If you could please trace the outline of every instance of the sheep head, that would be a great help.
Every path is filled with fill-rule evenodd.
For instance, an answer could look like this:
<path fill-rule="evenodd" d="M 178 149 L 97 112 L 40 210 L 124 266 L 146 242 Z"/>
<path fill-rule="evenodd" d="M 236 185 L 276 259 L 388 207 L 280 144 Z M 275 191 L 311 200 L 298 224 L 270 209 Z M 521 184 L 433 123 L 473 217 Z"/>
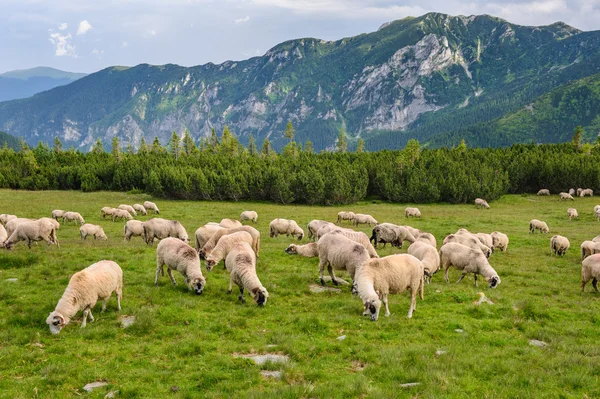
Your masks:
<path fill-rule="evenodd" d="M 365 312 L 368 312 L 372 321 L 377 321 L 382 302 L 378 299 L 368 299 L 370 300 L 366 300 L 364 304 Z"/>
<path fill-rule="evenodd" d="M 264 306 L 266 303 L 269 296 L 268 292 L 267 292 L 266 288 L 262 287 L 258 287 L 251 291 L 251 293 L 255 302 L 256 302 L 258 306 Z"/>
<path fill-rule="evenodd" d="M 284 251 L 288 254 L 292 255 L 297 253 L 296 245 L 294 244 L 290 244 Z"/>
<path fill-rule="evenodd" d="M 198 295 L 202 294 L 206 282 L 205 279 L 201 278 L 195 278 L 190 282 L 190 286 L 194 291 L 196 295 Z"/>
<path fill-rule="evenodd" d="M 304 235 L 303 231 L 302 233 L 298 234 L 298 236 L 297 236 L 299 241 L 303 239 Z"/>
<path fill-rule="evenodd" d="M 499 285 L 501 281 L 499 277 L 500 276 L 495 275 L 487 279 L 487 281 L 489 285 L 490 288 L 495 288 Z"/>
<path fill-rule="evenodd" d="M 198 251 L 199 258 L 203 260 L 206 258 L 206 250 L 203 248 Z"/>
<path fill-rule="evenodd" d="M 46 321 L 46 322 L 49 326 L 50 331 L 53 335 L 58 334 L 61 330 L 66 324 L 64 317 L 59 313 L 58 314 L 55 310 L 49 314 L 49 315 Z"/>
<path fill-rule="evenodd" d="M 212 270 L 214 266 L 216 266 L 217 263 L 215 259 L 210 255 L 208 255 L 205 262 L 207 270 L 210 271 Z"/>

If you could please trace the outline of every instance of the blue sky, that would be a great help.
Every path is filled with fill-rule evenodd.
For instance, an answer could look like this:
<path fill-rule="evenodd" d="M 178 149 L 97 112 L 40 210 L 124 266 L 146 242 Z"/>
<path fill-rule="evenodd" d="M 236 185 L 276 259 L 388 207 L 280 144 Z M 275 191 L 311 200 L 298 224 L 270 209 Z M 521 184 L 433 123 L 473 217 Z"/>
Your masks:
<path fill-rule="evenodd" d="M 228 60 L 239 60 L 263 54 L 270 48 L 283 41 L 303 37 L 314 37 L 331 40 L 376 30 L 384 22 L 409 16 L 417 16 L 433 11 L 459 15 L 488 14 L 504 18 L 512 22 L 527 25 L 545 25 L 559 20 L 583 30 L 600 30 L 600 0 L 516 0 L 502 1 L 474 0 L 414 0 L 400 1 L 378 0 L 117 0 L 0 0 L 0 72 L 37 66 L 48 66 L 75 72 L 93 72 L 111 65 L 135 65 L 141 63 L 159 64 L 172 63 L 188 66 Z"/>

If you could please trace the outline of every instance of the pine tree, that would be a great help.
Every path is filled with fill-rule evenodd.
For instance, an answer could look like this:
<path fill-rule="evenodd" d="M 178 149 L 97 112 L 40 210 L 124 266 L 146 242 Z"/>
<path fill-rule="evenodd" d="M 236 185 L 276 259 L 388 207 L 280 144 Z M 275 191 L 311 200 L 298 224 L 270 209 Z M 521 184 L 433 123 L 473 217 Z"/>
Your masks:
<path fill-rule="evenodd" d="M 362 153 L 364 152 L 364 148 L 365 144 L 363 139 L 361 138 L 358 140 L 356 152 L 358 153 Z"/>
<path fill-rule="evenodd" d="M 284 136 L 289 139 L 290 142 L 292 142 L 295 134 L 295 130 L 292 124 L 291 120 L 288 120 L 284 133 Z"/>
<path fill-rule="evenodd" d="M 162 153 L 164 150 L 157 136 L 156 135 L 152 145 L 151 152 L 157 154 Z"/>
<path fill-rule="evenodd" d="M 269 157 L 272 155 L 273 151 L 271 145 L 271 144 L 268 138 L 265 138 L 264 142 L 263 143 L 261 151 L 261 155 L 264 157 Z"/>
<path fill-rule="evenodd" d="M 121 159 L 121 151 L 119 139 L 116 135 L 112 140 L 112 148 L 111 152 L 114 159 L 118 161 Z"/>
<path fill-rule="evenodd" d="M 174 156 L 176 161 L 178 160 L 180 152 L 180 141 L 179 137 L 176 132 L 177 131 L 173 131 L 169 144 L 170 153 Z"/>
<path fill-rule="evenodd" d="M 336 144 L 338 152 L 343 153 L 347 152 L 348 143 L 347 142 L 345 128 L 342 126 L 340 129 L 337 144 Z"/>
<path fill-rule="evenodd" d="M 578 150 L 581 150 L 581 141 L 583 133 L 583 129 L 581 125 L 578 125 L 575 129 L 574 134 L 572 140 L 573 147 Z"/>
<path fill-rule="evenodd" d="M 213 127 L 211 132 L 211 136 L 209 140 L 208 145 L 209 149 L 213 152 L 217 152 L 220 144 L 216 132 L 215 128 Z"/>
<path fill-rule="evenodd" d="M 102 141 L 99 138 L 94 145 L 92 151 L 92 152 L 97 154 L 104 153 L 106 153 L 105 152 Z"/>
<path fill-rule="evenodd" d="M 309 140 L 308 139 L 305 143 L 304 148 L 304 152 L 311 154 L 314 153 L 314 148 L 313 143 Z"/>
<path fill-rule="evenodd" d="M 148 147 L 144 137 L 142 136 L 139 147 L 137 153 L 140 154 L 144 155 L 148 153 Z"/>
<path fill-rule="evenodd" d="M 58 153 L 62 152 L 63 148 L 62 142 L 60 140 L 58 136 L 56 136 L 54 140 L 54 150 L 57 154 Z"/>
<path fill-rule="evenodd" d="M 255 139 L 251 133 L 249 136 L 248 146 L 248 150 L 249 154 L 253 156 L 258 154 L 258 151 L 256 146 Z"/>
<path fill-rule="evenodd" d="M 184 151 L 187 156 L 191 155 L 197 151 L 197 148 L 195 144 L 193 139 L 191 137 L 188 129 L 186 129 L 184 135 L 184 141 L 183 145 Z"/>

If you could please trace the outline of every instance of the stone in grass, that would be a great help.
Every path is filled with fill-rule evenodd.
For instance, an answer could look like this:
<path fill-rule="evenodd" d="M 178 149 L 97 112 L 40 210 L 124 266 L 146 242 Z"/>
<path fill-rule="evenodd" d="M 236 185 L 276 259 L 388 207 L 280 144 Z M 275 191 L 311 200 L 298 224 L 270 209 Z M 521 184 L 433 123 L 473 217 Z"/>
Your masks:
<path fill-rule="evenodd" d="M 408 383 L 400 384 L 400 387 L 405 388 L 409 388 L 417 386 L 421 384 L 420 382 L 411 382 L 413 383 Z"/>
<path fill-rule="evenodd" d="M 105 399 L 111 399 L 116 397 L 116 395 L 120 392 L 117 390 L 115 391 L 111 391 L 104 396 Z"/>
<path fill-rule="evenodd" d="M 546 342 L 538 340 L 533 339 L 529 341 L 529 345 L 535 346 L 538 347 L 544 347 L 548 345 Z"/>
<path fill-rule="evenodd" d="M 457 328 L 456 330 L 455 328 L 455 332 L 460 333 L 464 333 L 464 330 L 462 329 Z"/>
<path fill-rule="evenodd" d="M 289 357 L 286 355 L 272 354 L 258 355 L 254 355 L 249 354 L 245 355 L 241 355 L 241 357 L 248 358 L 254 361 L 258 365 L 262 365 L 267 362 L 278 363 L 286 363 L 289 361 Z"/>
<path fill-rule="evenodd" d="M 136 319 L 136 317 L 132 315 L 133 316 L 121 316 L 120 318 L 121 324 L 123 328 L 127 328 L 134 324 Z"/>
<path fill-rule="evenodd" d="M 4 281 L 11 282 L 18 282 L 18 278 L 9 278 Z"/>
<path fill-rule="evenodd" d="M 97 381 L 90 383 L 86 384 L 83 388 L 86 392 L 92 392 L 94 389 L 106 386 L 108 385 L 108 383 L 103 381 Z"/>
<path fill-rule="evenodd" d="M 337 337 L 337 340 L 342 341 L 346 339 L 346 335 L 342 335 L 342 336 Z"/>
<path fill-rule="evenodd" d="M 442 350 L 438 350 L 435 352 L 435 356 L 437 357 L 443 355 L 447 353 L 447 351 Z"/>
<path fill-rule="evenodd" d="M 338 288 L 336 288 L 324 286 L 314 284 L 310 284 L 309 287 L 310 291 L 314 293 L 330 292 L 334 292 L 338 293 L 342 291 Z"/>
<path fill-rule="evenodd" d="M 276 371 L 262 370 L 260 373 L 263 377 L 268 378 L 281 379 L 282 375 L 280 371 Z"/>

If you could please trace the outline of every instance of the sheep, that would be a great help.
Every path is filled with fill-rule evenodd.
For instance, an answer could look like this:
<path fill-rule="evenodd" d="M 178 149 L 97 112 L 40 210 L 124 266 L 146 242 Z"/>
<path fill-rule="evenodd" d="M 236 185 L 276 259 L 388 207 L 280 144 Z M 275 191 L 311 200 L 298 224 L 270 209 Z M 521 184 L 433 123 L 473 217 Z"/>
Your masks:
<path fill-rule="evenodd" d="M 593 190 L 591 189 L 583 189 L 578 195 L 581 197 L 590 196 L 590 197 L 593 196 Z"/>
<path fill-rule="evenodd" d="M 540 189 L 537 193 L 538 196 L 546 196 L 550 195 L 550 191 L 547 189 Z"/>
<path fill-rule="evenodd" d="M 333 233 L 338 233 L 364 246 L 367 250 L 371 258 L 378 258 L 379 256 L 371 243 L 369 238 L 364 232 L 359 232 L 349 229 L 338 228 L 326 234 Z M 327 234 L 322 235 L 318 242 L 320 243 L 322 238 Z M 320 233 L 323 228 L 318 232 Z"/>
<path fill-rule="evenodd" d="M 354 212 L 350 212 L 340 211 L 342 212 L 338 212 L 337 219 L 336 223 L 340 223 L 340 225 L 342 221 L 347 220 L 351 222 L 353 221 L 355 217 L 355 213 Z"/>
<path fill-rule="evenodd" d="M 225 218 L 224 220 L 223 218 L 219 224 L 221 227 L 228 228 L 232 228 L 241 227 L 242 225 L 242 223 L 236 220 Z"/>
<path fill-rule="evenodd" d="M 370 239 L 370 240 L 376 248 L 378 243 L 384 243 L 384 248 L 387 243 L 391 243 L 394 247 L 402 248 L 403 241 L 408 241 L 411 243 L 415 242 L 414 236 L 410 233 L 406 227 L 397 225 L 390 223 L 381 223 L 374 227 Z"/>
<path fill-rule="evenodd" d="M 423 242 L 428 244 L 434 247 L 435 248 L 437 248 L 437 242 L 435 237 L 430 233 L 422 233 L 416 240 L 416 242 Z"/>
<path fill-rule="evenodd" d="M 196 295 L 202 294 L 206 281 L 201 271 L 199 258 L 196 250 L 178 238 L 168 237 L 161 240 L 157 246 L 156 255 L 156 261 L 157 265 L 155 277 L 155 286 L 158 286 L 159 274 L 164 276 L 164 266 L 167 265 L 167 273 L 173 285 L 177 285 L 172 273 L 173 270 L 180 272 L 184 278 L 184 284 L 188 285 L 188 289 L 193 289 Z"/>
<path fill-rule="evenodd" d="M 569 188 L 568 194 L 572 196 L 576 195 L 576 193 L 575 189 L 571 188 L 570 190 Z"/>
<path fill-rule="evenodd" d="M 112 216 L 112 222 L 116 221 L 116 219 L 127 220 L 132 220 L 133 218 L 131 214 L 127 210 L 123 209 L 114 209 L 111 216 Z"/>
<path fill-rule="evenodd" d="M 195 247 L 198 253 L 206 243 L 217 231 L 224 229 L 224 228 L 217 224 L 213 225 L 207 223 L 203 226 L 199 227 L 195 232 Z"/>
<path fill-rule="evenodd" d="M 132 206 L 124 204 L 120 204 L 117 208 L 118 209 L 125 210 L 129 212 L 132 216 L 137 216 L 137 212 L 136 211 Z"/>
<path fill-rule="evenodd" d="M 529 232 L 534 234 L 536 229 L 540 231 L 542 233 L 549 233 L 549 229 L 546 223 L 542 221 L 536 219 L 532 219 L 529 223 Z"/>
<path fill-rule="evenodd" d="M 223 260 L 235 245 L 240 242 L 246 242 L 251 246 L 253 243 L 253 238 L 247 231 L 240 231 L 234 233 L 225 235 L 220 238 L 214 248 L 205 258 L 205 262 L 207 270 L 210 271 L 222 260 Z"/>
<path fill-rule="evenodd" d="M 147 245 L 153 245 L 154 239 L 156 238 L 160 240 L 169 237 L 175 237 L 185 242 L 189 242 L 188 235 L 185 229 L 181 224 L 181 223 L 175 220 L 168 220 L 160 218 L 153 218 L 143 223 L 144 233 L 144 239 Z"/>
<path fill-rule="evenodd" d="M 4 225 L 5 227 L 9 220 L 16 219 L 17 217 L 16 215 L 6 214 L 0 214 L 0 223 Z"/>
<path fill-rule="evenodd" d="M 584 292 L 585 285 L 592 279 L 592 285 L 595 291 L 599 292 L 597 284 L 600 277 L 600 254 L 594 254 L 582 261 L 582 278 L 581 291 Z"/>
<path fill-rule="evenodd" d="M 331 223 L 321 227 L 317 232 L 316 237 L 317 241 L 323 236 L 328 233 L 335 230 L 339 230 L 351 232 L 354 232 L 355 230 L 348 228 L 343 228 Z"/>
<path fill-rule="evenodd" d="M 102 218 L 106 219 L 106 216 L 112 217 L 113 213 L 118 209 L 111 207 L 105 207 L 101 208 L 101 214 Z"/>
<path fill-rule="evenodd" d="M 318 243 L 319 269 L 320 277 L 320 281 L 323 286 L 325 285 L 324 274 L 324 267 L 327 266 L 328 271 L 334 284 L 339 286 L 332 269 L 343 270 L 347 270 L 352 280 L 355 281 L 355 274 L 357 270 L 362 264 L 370 259 L 370 255 L 364 246 L 344 236 L 341 231 L 334 231 L 323 236 Z"/>
<path fill-rule="evenodd" d="M 421 213 L 419 209 L 414 207 L 407 207 L 405 210 L 405 218 L 411 217 L 416 217 L 421 218 Z"/>
<path fill-rule="evenodd" d="M 260 232 L 256 229 L 250 226 L 244 226 L 228 229 L 222 229 L 215 232 L 199 251 L 199 255 L 201 259 L 205 259 L 205 258 L 214 248 L 217 244 L 220 238 L 225 235 L 235 233 L 240 231 L 244 231 L 249 233 L 253 237 L 253 242 L 252 247 L 255 252 L 256 256 L 259 256 L 260 246 Z"/>
<path fill-rule="evenodd" d="M 98 299 L 102 300 L 102 312 L 106 311 L 106 305 L 113 292 L 117 295 L 117 309 L 121 311 L 121 306 L 123 282 L 122 277 L 123 275 L 122 270 L 117 263 L 109 260 L 102 260 L 76 273 L 70 278 L 69 283 L 57 305 L 54 311 L 50 313 L 46 321 L 52 334 L 58 334 L 70 321 L 75 316 L 78 311 L 83 310 L 83 320 L 80 328 L 86 327 L 87 319 L 89 315 L 91 322 L 95 321 L 90 309 L 95 307 Z"/>
<path fill-rule="evenodd" d="M 592 239 L 593 242 L 600 242 L 600 235 L 597 236 Z"/>
<path fill-rule="evenodd" d="M 147 211 L 145 207 L 143 205 L 139 204 L 134 204 L 133 207 L 134 210 L 144 216 L 148 215 L 147 214 Z"/>
<path fill-rule="evenodd" d="M 407 229 L 412 236 L 416 239 L 422 234 L 422 231 L 419 229 L 412 227 L 408 225 L 405 225 L 401 227 L 403 227 Z"/>
<path fill-rule="evenodd" d="M 80 235 L 82 240 L 86 239 L 88 235 L 90 235 L 94 236 L 94 239 L 98 239 L 107 240 L 108 238 L 104 232 L 102 226 L 86 223 L 80 227 Z"/>
<path fill-rule="evenodd" d="M 451 242 L 458 243 L 464 245 L 473 249 L 478 250 L 488 259 L 492 252 L 491 248 L 482 243 L 476 236 L 472 235 L 471 236 L 462 234 L 451 234 L 446 236 L 443 242 L 444 245 Z"/>
<path fill-rule="evenodd" d="M 559 200 L 570 200 L 574 201 L 574 199 L 572 195 L 564 192 L 560 192 L 562 193 L 559 193 Z"/>
<path fill-rule="evenodd" d="M 80 223 L 81 225 L 85 224 L 85 221 L 81 214 L 77 212 L 65 212 L 63 215 L 63 219 L 65 223 L 67 223 L 71 221 L 75 221 Z"/>
<path fill-rule="evenodd" d="M 578 213 L 576 209 L 574 208 L 568 208 L 567 211 L 567 215 L 570 222 L 572 218 L 577 218 L 578 220 Z"/>
<path fill-rule="evenodd" d="M 483 233 L 477 233 L 473 235 L 483 244 L 490 248 L 493 252 L 495 248 L 493 238 L 491 234 Z"/>
<path fill-rule="evenodd" d="M 305 245 L 298 245 L 291 243 L 285 250 L 285 252 L 290 255 L 297 254 L 304 257 L 309 257 L 309 258 L 318 256 L 318 245 L 316 242 L 312 242 Z"/>
<path fill-rule="evenodd" d="M 64 221 L 64 220 L 63 216 L 66 211 L 62 210 L 53 210 L 51 213 L 51 217 L 56 220 L 60 219 L 59 218 L 63 219 L 63 223 Z"/>
<path fill-rule="evenodd" d="M 328 226 L 337 227 L 335 224 L 322 220 L 311 220 L 307 225 L 307 235 L 310 241 L 318 239 L 317 238 L 317 233 L 321 227 Z"/>
<path fill-rule="evenodd" d="M 476 208 L 482 208 L 489 209 L 490 207 L 486 200 L 480 198 L 476 198 L 474 202 Z"/>
<path fill-rule="evenodd" d="M 253 211 L 243 211 L 240 215 L 240 221 L 250 220 L 251 221 L 254 223 L 256 223 L 258 218 L 258 216 L 257 212 Z"/>
<path fill-rule="evenodd" d="M 552 254 L 560 256 L 564 255 L 570 246 L 570 242 L 566 237 L 558 235 L 554 235 L 550 240 L 550 254 Z"/>
<path fill-rule="evenodd" d="M 356 274 L 356 282 L 357 292 L 363 303 L 364 307 L 363 315 L 370 315 L 371 321 L 377 321 L 382 302 L 385 306 L 385 316 L 389 317 L 388 294 L 398 294 L 410 289 L 411 293 L 411 301 L 407 318 L 411 318 L 416 308 L 417 291 L 423 300 L 424 278 L 423 263 L 413 256 L 406 254 L 396 254 L 377 259 L 372 259 L 361 265 Z"/>
<path fill-rule="evenodd" d="M 576 191 L 576 195 L 579 196 L 580 196 L 580 194 L 583 190 L 582 188 L 578 188 Z"/>
<path fill-rule="evenodd" d="M 5 226 L 8 236 L 12 235 L 18 225 L 24 222 L 27 222 L 34 221 L 33 219 L 25 218 L 13 218 L 8 221 Z"/>
<path fill-rule="evenodd" d="M 146 210 L 147 212 L 152 211 L 156 213 L 156 214 L 160 214 L 160 213 L 159 209 L 155 203 L 149 201 L 145 201 L 143 204 L 143 206 Z"/>
<path fill-rule="evenodd" d="M 425 281 L 429 284 L 433 275 L 440 269 L 440 259 L 439 254 L 435 246 L 430 245 L 430 243 L 420 241 L 416 241 L 408 247 L 408 254 L 413 255 L 422 262 L 424 270 Z"/>
<path fill-rule="evenodd" d="M 60 247 L 59 243 L 56 236 L 56 229 L 54 225 L 46 220 L 37 220 L 35 221 L 24 221 L 18 224 L 8 238 L 4 243 L 4 248 L 11 249 L 13 245 L 21 241 L 27 241 L 28 247 L 31 248 L 31 242 L 38 241 L 44 240 L 47 244 L 47 246 L 54 244 Z"/>
<path fill-rule="evenodd" d="M 130 241 L 131 237 L 136 236 L 140 236 L 143 240 L 144 236 L 143 222 L 136 220 L 130 220 L 125 223 L 124 230 L 124 241 Z"/>
<path fill-rule="evenodd" d="M 8 236 L 8 234 L 4 226 L 0 224 L 0 247 L 2 247 L 4 246 L 4 242 L 7 240 Z"/>
<path fill-rule="evenodd" d="M 368 224 L 369 226 L 374 225 L 376 226 L 378 224 L 377 220 L 372 217 L 371 215 L 365 214 L 355 214 L 355 216 L 352 222 L 354 225 L 358 226 L 358 224 Z"/>
<path fill-rule="evenodd" d="M 281 218 L 277 218 L 272 221 L 269 225 L 269 230 L 270 232 L 269 237 L 273 238 L 281 234 L 285 234 L 287 238 L 291 235 L 296 236 L 298 240 L 303 240 L 304 232 L 298 225 L 294 220 L 289 220 Z"/>
<path fill-rule="evenodd" d="M 599 221 L 600 219 L 600 208 L 598 209 L 597 210 L 595 206 L 594 210 L 596 211 L 594 213 L 597 221 Z"/>
<path fill-rule="evenodd" d="M 496 231 L 495 231 L 491 233 L 494 248 L 499 248 L 502 252 L 506 252 L 509 243 L 509 239 L 507 235 L 503 233 Z"/>
<path fill-rule="evenodd" d="M 589 256 L 598 253 L 600 253 L 600 242 L 590 241 L 585 241 L 580 245 L 581 257 L 582 261 L 588 257 Z"/>
<path fill-rule="evenodd" d="M 232 293 L 233 282 L 239 287 L 240 293 L 238 299 L 245 304 L 244 293 L 244 288 L 249 292 L 258 306 L 265 306 L 269 293 L 260 281 L 256 273 L 256 258 L 252 248 L 245 242 L 240 242 L 234 246 L 225 259 L 226 268 L 230 274 L 230 280 L 228 293 Z"/>
<path fill-rule="evenodd" d="M 60 223 L 56 220 L 52 218 L 44 217 L 41 218 L 36 220 L 41 221 L 47 223 L 53 227 L 54 229 L 59 230 L 60 228 Z"/>
<path fill-rule="evenodd" d="M 489 263 L 487 258 L 479 251 L 456 242 L 451 242 L 443 245 L 439 251 L 441 266 L 444 270 L 445 277 L 445 281 L 448 282 L 448 269 L 452 266 L 459 270 L 462 270 L 462 274 L 457 283 L 459 283 L 467 273 L 474 273 L 474 283 L 477 288 L 477 274 L 482 275 L 488 283 L 490 288 L 496 288 L 501 281 L 498 275 Z"/>

